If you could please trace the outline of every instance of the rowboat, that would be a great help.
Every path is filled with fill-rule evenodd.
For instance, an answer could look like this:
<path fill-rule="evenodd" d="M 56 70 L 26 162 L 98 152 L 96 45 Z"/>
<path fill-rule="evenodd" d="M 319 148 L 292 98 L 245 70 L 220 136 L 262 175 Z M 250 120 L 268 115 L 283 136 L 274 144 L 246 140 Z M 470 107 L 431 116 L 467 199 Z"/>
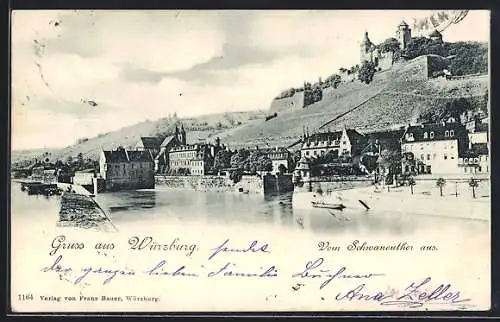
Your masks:
<path fill-rule="evenodd" d="M 342 210 L 346 208 L 342 203 L 328 203 L 321 201 L 311 201 L 313 207 L 316 208 L 324 208 L 329 209 Z"/>

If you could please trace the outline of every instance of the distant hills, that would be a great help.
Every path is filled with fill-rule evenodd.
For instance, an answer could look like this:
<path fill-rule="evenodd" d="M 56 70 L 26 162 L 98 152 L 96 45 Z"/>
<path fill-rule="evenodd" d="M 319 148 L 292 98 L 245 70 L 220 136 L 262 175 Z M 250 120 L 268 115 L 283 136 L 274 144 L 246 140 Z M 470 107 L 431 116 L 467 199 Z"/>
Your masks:
<path fill-rule="evenodd" d="M 280 107 L 272 110 L 215 114 L 183 119 L 169 118 L 144 122 L 102 135 L 82 140 L 77 144 L 62 149 L 49 151 L 13 151 L 12 158 L 13 162 L 38 155 L 42 152 L 50 152 L 49 160 L 64 160 L 70 156 L 75 157 L 81 152 L 85 158 L 97 159 L 101 148 L 110 149 L 120 146 L 134 146 L 141 136 L 157 136 L 162 138 L 174 132 L 175 124 L 183 123 L 186 130 L 188 143 L 205 142 L 213 142 L 217 136 L 232 149 L 242 147 L 291 146 L 299 140 L 303 133 L 304 125 L 310 132 L 340 128 L 344 126 L 357 128 L 361 132 L 368 132 L 376 129 L 403 126 L 410 122 L 415 122 L 428 111 L 441 108 L 448 102 L 461 98 L 466 99 L 473 107 L 486 109 L 487 103 L 489 80 L 488 75 L 475 76 L 452 80 L 447 80 L 441 77 L 433 79 L 423 78 L 414 71 L 424 68 L 425 55 L 411 61 L 395 65 L 392 69 L 376 73 L 372 83 L 366 85 L 357 80 L 341 84 L 336 88 L 330 87 L 324 90 L 322 100 L 304 108 L 296 102 L 297 98 L 291 97 L 282 98 L 278 103 L 275 99 L 271 105 Z M 277 116 L 266 121 L 266 117 L 276 112 Z"/>

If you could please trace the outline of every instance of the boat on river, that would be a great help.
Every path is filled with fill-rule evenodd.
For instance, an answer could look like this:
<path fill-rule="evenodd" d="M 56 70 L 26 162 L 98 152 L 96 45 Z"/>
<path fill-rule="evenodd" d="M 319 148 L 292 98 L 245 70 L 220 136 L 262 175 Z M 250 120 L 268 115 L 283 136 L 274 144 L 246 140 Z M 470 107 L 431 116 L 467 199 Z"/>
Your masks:
<path fill-rule="evenodd" d="M 313 207 L 316 208 L 322 208 L 338 210 L 342 210 L 346 208 L 342 203 L 330 203 L 322 201 L 311 201 Z"/>
<path fill-rule="evenodd" d="M 427 215 L 444 216 L 448 217 L 470 219 L 489 220 L 491 216 L 491 202 L 490 198 L 476 198 L 478 199 L 432 196 L 425 194 L 412 195 L 403 191 L 389 191 L 372 187 L 353 188 L 333 191 L 327 194 L 323 193 L 304 191 L 298 190 L 294 191 L 292 199 L 293 208 L 301 209 L 328 208 L 343 205 L 345 209 L 351 209 L 374 213 L 384 211 L 396 212 Z"/>

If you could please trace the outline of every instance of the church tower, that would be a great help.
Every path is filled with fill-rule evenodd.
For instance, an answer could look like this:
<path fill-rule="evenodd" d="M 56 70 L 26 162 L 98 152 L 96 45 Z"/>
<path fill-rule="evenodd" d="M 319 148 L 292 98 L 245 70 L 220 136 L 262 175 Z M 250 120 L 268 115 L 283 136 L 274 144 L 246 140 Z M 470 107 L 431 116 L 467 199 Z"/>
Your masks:
<path fill-rule="evenodd" d="M 178 126 L 177 125 L 176 123 L 175 130 L 175 140 L 180 143 L 181 141 L 179 130 Z"/>
<path fill-rule="evenodd" d="M 408 24 L 403 20 L 398 26 L 396 33 L 396 38 L 399 42 L 400 43 L 400 47 L 402 50 L 405 49 L 408 43 L 411 39 L 411 29 L 410 29 Z"/>
<path fill-rule="evenodd" d="M 181 126 L 180 137 L 181 135 L 181 140 L 180 140 L 182 145 L 186 145 L 186 133 L 184 129 L 183 124 Z"/>

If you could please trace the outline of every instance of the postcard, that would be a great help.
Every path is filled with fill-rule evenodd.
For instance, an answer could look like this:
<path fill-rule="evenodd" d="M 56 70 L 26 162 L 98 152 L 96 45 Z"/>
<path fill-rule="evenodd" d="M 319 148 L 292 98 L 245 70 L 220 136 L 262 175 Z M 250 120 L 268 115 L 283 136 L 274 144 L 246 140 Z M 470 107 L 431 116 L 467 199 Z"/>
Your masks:
<path fill-rule="evenodd" d="M 274 11 L 203 10 L 14 10 L 11 17 L 11 129 L 10 298 L 12 313 L 131 312 L 237 312 L 476 311 L 491 309 L 491 221 L 489 105 L 490 13 L 484 10 L 384 10 Z"/>

